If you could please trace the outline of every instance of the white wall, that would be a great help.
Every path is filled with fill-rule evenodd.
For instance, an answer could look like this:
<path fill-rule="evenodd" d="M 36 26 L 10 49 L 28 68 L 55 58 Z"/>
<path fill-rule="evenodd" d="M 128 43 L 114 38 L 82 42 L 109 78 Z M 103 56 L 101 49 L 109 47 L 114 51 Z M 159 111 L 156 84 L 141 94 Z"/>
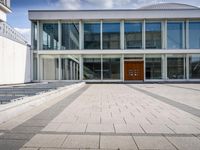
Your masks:
<path fill-rule="evenodd" d="M 11 40 L 7 38 L 0 36 L 0 85 L 9 84 L 16 84 L 21 83 L 30 82 L 32 77 L 31 73 L 32 55 L 29 47 L 27 46 Z"/>
<path fill-rule="evenodd" d="M 6 13 L 4 11 L 0 10 L 0 21 L 2 21 L 6 22 L 7 18 L 6 17 Z"/>

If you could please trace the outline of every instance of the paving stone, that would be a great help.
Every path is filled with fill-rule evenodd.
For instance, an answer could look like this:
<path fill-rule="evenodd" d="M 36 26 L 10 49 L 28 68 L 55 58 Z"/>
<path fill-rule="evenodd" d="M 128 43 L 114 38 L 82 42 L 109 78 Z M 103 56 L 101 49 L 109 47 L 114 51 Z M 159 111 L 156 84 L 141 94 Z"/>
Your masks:
<path fill-rule="evenodd" d="M 153 125 L 145 124 L 141 124 L 141 126 L 145 131 L 147 133 L 159 133 L 170 134 L 174 134 L 174 133 L 171 129 L 164 125 Z"/>
<path fill-rule="evenodd" d="M 199 150 L 200 148 L 200 140 L 196 137 L 171 137 L 167 136 L 167 139 L 171 142 L 180 150 Z"/>
<path fill-rule="evenodd" d="M 3 134 L 1 137 L 0 135 L 0 139 L 15 140 L 30 140 L 34 135 L 35 134 L 27 133 L 28 134 L 20 133 L 7 133 Z"/>
<path fill-rule="evenodd" d="M 66 140 L 63 144 L 62 147 L 65 148 L 85 148 L 89 149 L 94 148 L 99 148 L 99 136 L 95 135 L 69 135 Z"/>
<path fill-rule="evenodd" d="M 21 145 L 24 145 L 22 144 L 26 142 L 26 140 L 14 140 L 0 139 L 0 149 L 3 150 L 14 150 L 22 148 L 21 147 Z"/>
<path fill-rule="evenodd" d="M 21 148 L 18 150 L 39 150 L 39 148 Z"/>
<path fill-rule="evenodd" d="M 131 136 L 101 136 L 100 144 L 100 148 L 105 149 L 124 149 L 137 150 L 137 148 Z"/>
<path fill-rule="evenodd" d="M 114 129 L 113 124 L 88 124 L 86 132 L 90 132 L 101 133 L 114 133 L 115 132 Z"/>
<path fill-rule="evenodd" d="M 200 134 L 200 130 L 194 126 L 186 125 L 172 125 L 174 126 L 170 125 L 169 124 L 169 128 L 170 128 L 175 132 L 179 134 Z"/>
<path fill-rule="evenodd" d="M 135 136 L 134 138 L 138 147 L 140 148 L 138 149 L 156 149 L 175 150 L 177 149 L 164 138 L 165 137 L 159 136 Z"/>
<path fill-rule="evenodd" d="M 138 125 L 140 124 L 114 124 L 114 126 L 117 134 L 118 133 L 144 133 L 144 132 L 140 126 Z"/>
<path fill-rule="evenodd" d="M 57 148 L 55 147 L 60 147 L 62 143 L 63 143 L 67 136 L 68 135 L 63 135 L 47 134 L 38 134 L 36 135 L 28 142 L 23 146 L 26 147 L 53 147 Z"/>
<path fill-rule="evenodd" d="M 41 130 L 44 131 L 57 131 L 58 127 L 62 124 L 60 123 L 49 123 L 46 127 Z"/>
<path fill-rule="evenodd" d="M 77 124 L 79 123 L 72 124 L 62 123 L 58 128 L 56 131 L 59 132 L 85 132 L 87 124 Z"/>

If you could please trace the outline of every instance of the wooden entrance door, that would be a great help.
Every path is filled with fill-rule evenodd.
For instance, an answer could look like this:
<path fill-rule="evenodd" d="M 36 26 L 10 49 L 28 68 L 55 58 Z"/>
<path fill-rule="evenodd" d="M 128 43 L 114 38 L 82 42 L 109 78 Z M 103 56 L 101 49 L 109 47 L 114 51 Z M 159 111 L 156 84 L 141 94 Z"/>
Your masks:
<path fill-rule="evenodd" d="M 144 80 L 144 65 L 143 61 L 125 61 L 124 66 L 125 64 L 124 68 L 124 72 L 125 80 Z"/>

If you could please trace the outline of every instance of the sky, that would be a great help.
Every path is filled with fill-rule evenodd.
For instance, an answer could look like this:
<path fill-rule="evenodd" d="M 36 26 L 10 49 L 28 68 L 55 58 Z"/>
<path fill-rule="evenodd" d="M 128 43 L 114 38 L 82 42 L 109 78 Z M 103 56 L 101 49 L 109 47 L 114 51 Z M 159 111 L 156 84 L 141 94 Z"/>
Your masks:
<path fill-rule="evenodd" d="M 8 15 L 8 24 L 9 24 L 22 34 L 23 34 L 29 43 L 30 43 L 30 22 L 28 19 L 28 10 L 40 10 L 42 9 L 46 10 L 73 9 L 123 9 L 129 8 L 127 9 L 133 9 L 152 4 L 169 2 L 174 3 L 182 3 L 196 6 L 200 7 L 200 0 L 11 0 L 11 7 L 12 13 Z"/>

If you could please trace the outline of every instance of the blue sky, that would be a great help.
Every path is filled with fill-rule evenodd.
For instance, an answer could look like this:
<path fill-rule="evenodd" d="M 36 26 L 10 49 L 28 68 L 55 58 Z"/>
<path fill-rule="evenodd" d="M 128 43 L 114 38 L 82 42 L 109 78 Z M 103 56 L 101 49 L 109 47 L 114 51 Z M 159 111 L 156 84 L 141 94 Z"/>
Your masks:
<path fill-rule="evenodd" d="M 28 10 L 39 9 L 114 9 L 119 8 L 117 9 L 124 8 L 130 8 L 128 9 L 134 8 L 138 8 L 146 5 L 160 3 L 164 2 L 168 2 L 183 3 L 192 5 L 196 6 L 200 6 L 200 0 L 11 0 L 11 5 L 12 13 L 8 15 L 8 22 L 11 26 L 15 28 L 20 32 L 26 37 L 29 42 L 30 40 L 30 23 L 28 19 Z"/>

